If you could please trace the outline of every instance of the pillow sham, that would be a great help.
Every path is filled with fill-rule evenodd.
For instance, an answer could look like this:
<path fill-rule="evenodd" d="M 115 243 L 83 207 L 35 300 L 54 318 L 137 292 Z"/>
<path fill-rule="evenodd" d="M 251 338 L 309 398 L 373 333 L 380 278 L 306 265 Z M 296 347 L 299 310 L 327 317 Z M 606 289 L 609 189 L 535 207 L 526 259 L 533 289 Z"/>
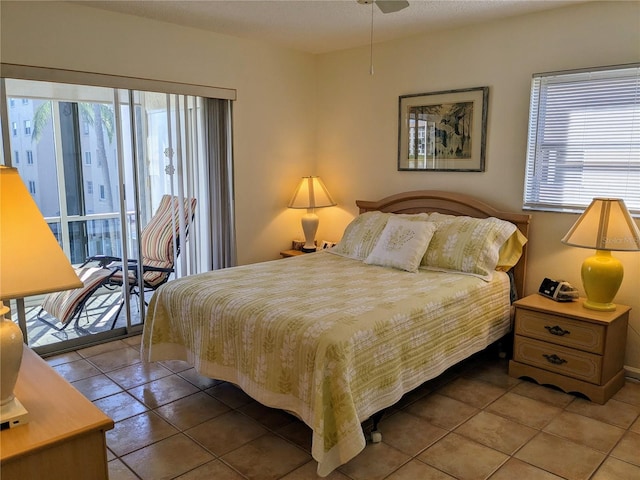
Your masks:
<path fill-rule="evenodd" d="M 426 213 L 414 214 L 396 214 L 377 211 L 369 211 L 358 216 L 346 227 L 341 240 L 332 248 L 328 252 L 350 258 L 360 260 L 366 259 L 373 249 L 389 219 L 393 217 L 400 217 L 405 218 L 411 221 L 426 221 L 430 215 Z"/>
<path fill-rule="evenodd" d="M 328 250 L 332 253 L 354 259 L 363 260 L 369 255 L 379 238 L 388 220 L 390 214 L 378 211 L 366 212 L 358 216 L 347 225 L 341 240 L 332 249 Z"/>
<path fill-rule="evenodd" d="M 500 249 L 517 228 L 514 224 L 493 217 L 482 219 L 465 216 L 453 217 L 446 215 L 440 216 L 432 214 L 431 218 L 437 220 L 442 217 L 447 217 L 440 221 L 436 221 L 437 229 L 424 256 L 422 263 L 426 268 L 434 270 L 455 271 L 480 277 L 486 280 L 490 280 L 498 262 Z"/>
<path fill-rule="evenodd" d="M 388 221 L 372 251 L 365 260 L 365 263 L 395 268 L 415 273 L 436 229 L 435 223 L 391 216 Z"/>
<path fill-rule="evenodd" d="M 499 258 L 496 266 L 496 270 L 501 271 L 508 271 L 516 264 L 522 255 L 523 247 L 527 242 L 528 240 L 521 231 L 516 228 L 514 232 L 506 241 L 499 250 Z"/>

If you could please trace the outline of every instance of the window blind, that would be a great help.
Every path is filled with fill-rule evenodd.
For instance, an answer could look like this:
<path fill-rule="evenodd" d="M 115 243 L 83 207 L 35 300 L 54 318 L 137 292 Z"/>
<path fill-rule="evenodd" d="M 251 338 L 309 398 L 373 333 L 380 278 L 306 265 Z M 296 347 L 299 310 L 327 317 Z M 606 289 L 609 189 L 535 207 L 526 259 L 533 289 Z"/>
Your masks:
<path fill-rule="evenodd" d="M 524 209 L 576 212 L 581 212 L 596 197 L 622 198 L 630 211 L 640 215 L 640 64 L 589 70 L 535 74 L 532 79 L 524 199 Z"/>

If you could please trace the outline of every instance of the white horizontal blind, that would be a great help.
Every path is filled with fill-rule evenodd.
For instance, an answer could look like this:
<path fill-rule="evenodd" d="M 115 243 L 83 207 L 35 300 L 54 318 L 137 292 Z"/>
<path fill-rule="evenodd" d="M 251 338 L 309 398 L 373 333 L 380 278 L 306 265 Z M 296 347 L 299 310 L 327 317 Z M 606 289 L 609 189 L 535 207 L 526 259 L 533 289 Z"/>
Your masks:
<path fill-rule="evenodd" d="M 594 197 L 622 198 L 631 213 L 640 214 L 640 64 L 588 71 L 560 72 L 534 75 L 532 82 L 524 202 L 524 209 L 578 212 L 584 210 Z"/>

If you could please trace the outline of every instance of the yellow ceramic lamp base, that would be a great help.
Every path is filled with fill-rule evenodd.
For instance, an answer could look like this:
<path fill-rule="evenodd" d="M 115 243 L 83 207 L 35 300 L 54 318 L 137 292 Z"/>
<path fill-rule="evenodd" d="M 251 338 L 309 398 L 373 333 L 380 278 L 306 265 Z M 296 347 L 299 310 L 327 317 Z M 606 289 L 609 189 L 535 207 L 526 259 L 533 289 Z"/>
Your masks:
<path fill-rule="evenodd" d="M 584 307 L 594 310 L 605 311 L 612 311 L 616 309 L 616 305 L 612 303 L 623 279 L 623 265 L 619 260 L 612 256 L 610 251 L 596 250 L 596 254 L 585 259 L 583 263 L 581 273 L 583 285 L 587 298 L 584 303 Z"/>

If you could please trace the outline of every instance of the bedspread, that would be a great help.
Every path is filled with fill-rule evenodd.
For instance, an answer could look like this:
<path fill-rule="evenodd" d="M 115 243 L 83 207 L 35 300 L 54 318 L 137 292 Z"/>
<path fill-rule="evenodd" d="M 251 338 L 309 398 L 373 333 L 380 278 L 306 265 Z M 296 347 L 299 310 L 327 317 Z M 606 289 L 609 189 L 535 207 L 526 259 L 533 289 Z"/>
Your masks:
<path fill-rule="evenodd" d="M 370 265 L 323 251 L 306 255 L 205 273 L 171 281 L 156 291 L 150 303 L 144 328 L 142 354 L 149 361 L 176 359 L 188 361 L 202 375 L 234 383 L 260 403 L 295 413 L 313 430 L 312 454 L 318 463 L 318 474 L 324 476 L 359 453 L 366 445 L 361 423 L 375 413 L 397 402 L 402 395 L 506 334 L 510 328 L 509 282 L 505 274 L 497 273 L 491 282 L 464 275 L 422 270 L 412 273 Z"/>

